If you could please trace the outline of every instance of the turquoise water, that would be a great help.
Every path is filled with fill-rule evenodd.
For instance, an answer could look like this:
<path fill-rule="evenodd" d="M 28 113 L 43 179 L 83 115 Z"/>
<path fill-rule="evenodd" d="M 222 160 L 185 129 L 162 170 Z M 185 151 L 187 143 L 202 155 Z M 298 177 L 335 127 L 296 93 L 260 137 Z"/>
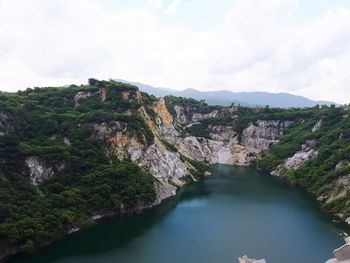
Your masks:
<path fill-rule="evenodd" d="M 255 258 L 265 258 L 268 263 L 320 263 L 331 257 L 333 249 L 343 244 L 341 233 L 346 231 L 345 226 L 332 222 L 331 218 L 320 212 L 317 203 L 303 190 L 283 184 L 276 179 L 253 169 L 219 165 L 214 167 L 214 176 L 203 181 L 183 188 L 175 198 L 168 200 L 156 208 L 141 215 L 104 221 L 94 226 L 71 235 L 60 241 L 29 255 L 22 255 L 10 258 L 7 262 L 16 263 L 20 262 L 33 263 L 74 263 L 78 262 L 91 263 L 200 263 L 238 263 L 237 257 L 246 254 Z"/>

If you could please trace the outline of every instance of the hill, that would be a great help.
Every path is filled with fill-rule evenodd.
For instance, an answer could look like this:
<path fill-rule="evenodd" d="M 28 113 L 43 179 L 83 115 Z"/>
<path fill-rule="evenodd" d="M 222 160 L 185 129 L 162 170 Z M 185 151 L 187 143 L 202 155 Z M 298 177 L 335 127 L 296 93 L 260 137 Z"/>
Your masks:
<path fill-rule="evenodd" d="M 142 91 L 153 95 L 157 97 L 163 97 L 167 95 L 172 95 L 180 97 L 192 98 L 198 100 L 204 100 L 211 105 L 221 105 L 226 106 L 231 105 L 231 103 L 247 106 L 258 106 L 263 107 L 267 105 L 271 107 L 289 108 L 296 107 L 312 107 L 316 105 L 325 105 L 338 104 L 330 101 L 315 101 L 308 98 L 287 93 L 250 92 L 234 92 L 226 90 L 210 91 L 201 91 L 194 89 L 187 89 L 180 91 L 172 89 L 163 88 L 159 88 L 148 85 L 142 83 L 125 81 L 126 80 L 117 80 L 119 81 L 137 86 Z"/>

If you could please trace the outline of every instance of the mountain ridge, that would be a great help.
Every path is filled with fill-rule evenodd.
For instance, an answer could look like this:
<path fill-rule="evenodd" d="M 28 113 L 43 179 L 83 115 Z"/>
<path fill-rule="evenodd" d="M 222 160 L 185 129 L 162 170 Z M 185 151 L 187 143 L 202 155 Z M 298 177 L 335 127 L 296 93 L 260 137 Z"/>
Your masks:
<path fill-rule="evenodd" d="M 115 79 L 117 81 L 134 85 L 138 87 L 142 91 L 153 95 L 157 97 L 163 97 L 169 95 L 175 95 L 173 96 L 192 98 L 198 100 L 204 99 L 209 105 L 220 105 L 227 106 L 233 103 L 253 107 L 258 106 L 263 107 L 267 105 L 270 107 L 282 108 L 303 107 L 312 107 L 318 105 L 333 105 L 331 104 L 339 105 L 338 103 L 329 101 L 319 100 L 313 100 L 305 97 L 284 92 L 275 93 L 258 91 L 252 92 L 234 92 L 229 90 L 207 91 L 202 91 L 192 88 L 188 88 L 180 91 L 173 89 L 161 87 L 155 87 L 144 83 L 128 81 L 121 79 Z"/>

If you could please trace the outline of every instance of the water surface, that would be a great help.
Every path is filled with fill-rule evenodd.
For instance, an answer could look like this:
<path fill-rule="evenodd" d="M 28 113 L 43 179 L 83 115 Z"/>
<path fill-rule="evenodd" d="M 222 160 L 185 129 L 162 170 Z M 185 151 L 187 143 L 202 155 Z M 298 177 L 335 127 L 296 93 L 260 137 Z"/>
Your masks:
<path fill-rule="evenodd" d="M 332 250 L 343 244 L 341 233 L 347 230 L 343 225 L 332 222 L 330 217 L 320 212 L 317 203 L 303 190 L 283 184 L 269 175 L 259 172 L 252 168 L 241 168 L 219 165 L 214 167 L 214 176 L 203 181 L 183 188 L 175 198 L 168 200 L 158 207 L 141 215 L 104 221 L 97 225 L 73 234 L 54 244 L 29 255 L 22 255 L 10 258 L 9 262 L 14 263 L 24 262 L 29 263 L 74 263 L 78 262 L 91 263 L 218 263 L 238 263 L 237 257 L 246 254 L 255 258 L 265 258 L 268 263 L 322 263 L 332 256 Z"/>

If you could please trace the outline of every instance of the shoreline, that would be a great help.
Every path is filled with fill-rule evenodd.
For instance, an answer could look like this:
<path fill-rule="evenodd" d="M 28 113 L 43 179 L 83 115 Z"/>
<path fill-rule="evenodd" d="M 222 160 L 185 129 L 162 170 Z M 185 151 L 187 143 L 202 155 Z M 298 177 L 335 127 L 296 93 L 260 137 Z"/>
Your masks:
<path fill-rule="evenodd" d="M 196 181 L 186 183 L 179 187 L 178 188 L 175 195 L 163 199 L 159 202 L 155 202 L 151 204 L 147 205 L 139 203 L 134 208 L 130 208 L 126 210 L 122 211 L 113 211 L 97 212 L 93 214 L 90 218 L 90 220 L 83 223 L 74 224 L 58 233 L 56 236 L 37 245 L 32 249 L 28 251 L 20 251 L 20 247 L 4 247 L 5 251 L 4 253 L 0 253 L 0 262 L 6 262 L 7 259 L 12 256 L 24 254 L 30 254 L 38 252 L 39 250 L 51 245 L 58 241 L 63 239 L 69 235 L 73 234 L 79 231 L 86 229 L 107 219 L 116 219 L 121 217 L 136 216 L 151 210 L 162 204 L 166 200 L 173 198 L 177 196 L 179 191 L 185 186 L 197 183 L 202 180 L 204 180 L 211 176 L 204 176 Z M 266 173 L 273 178 L 288 186 L 300 188 L 312 198 L 317 204 L 320 211 L 336 221 L 338 221 L 333 223 L 341 224 L 350 229 L 350 224 L 349 224 L 332 212 L 323 208 L 321 203 L 317 199 L 314 194 L 304 187 L 297 184 L 290 183 L 287 179 L 280 176 L 277 176 L 265 171 L 263 171 L 254 165 L 245 166 L 239 165 L 230 165 L 228 166 L 243 167 L 250 167 L 262 172 Z M 223 164 L 214 164 L 210 167 Z M 346 232 L 343 233 L 347 234 Z"/>
<path fill-rule="evenodd" d="M 23 254 L 29 254 L 37 252 L 41 249 L 45 247 L 49 246 L 60 240 L 61 240 L 70 235 L 99 223 L 101 221 L 107 219 L 115 219 L 121 217 L 135 216 L 150 210 L 156 207 L 161 204 L 165 200 L 169 198 L 165 198 L 159 203 L 148 205 L 142 206 L 144 207 L 137 206 L 124 211 L 110 211 L 95 213 L 90 219 L 90 220 L 83 223 L 78 223 L 74 224 L 68 228 L 66 228 L 58 233 L 53 237 L 37 245 L 30 250 L 26 251 L 20 251 L 20 247 L 2 247 L 5 251 L 0 254 L 0 262 L 5 262 L 9 257 Z"/>
<path fill-rule="evenodd" d="M 313 199 L 318 206 L 318 209 L 323 213 L 327 215 L 333 219 L 331 220 L 336 220 L 336 223 L 340 223 L 349 228 L 349 233 L 350 231 L 350 220 L 348 224 L 347 219 L 342 218 L 337 215 L 339 213 L 336 213 L 326 209 L 322 204 L 317 198 L 317 196 L 306 188 L 301 185 L 293 183 L 292 183 L 282 176 L 274 175 L 269 172 L 265 171 L 262 170 L 255 166 L 251 166 L 262 172 L 268 173 L 271 177 L 276 179 L 282 183 L 289 186 L 296 187 L 303 190 L 304 191 Z"/>

